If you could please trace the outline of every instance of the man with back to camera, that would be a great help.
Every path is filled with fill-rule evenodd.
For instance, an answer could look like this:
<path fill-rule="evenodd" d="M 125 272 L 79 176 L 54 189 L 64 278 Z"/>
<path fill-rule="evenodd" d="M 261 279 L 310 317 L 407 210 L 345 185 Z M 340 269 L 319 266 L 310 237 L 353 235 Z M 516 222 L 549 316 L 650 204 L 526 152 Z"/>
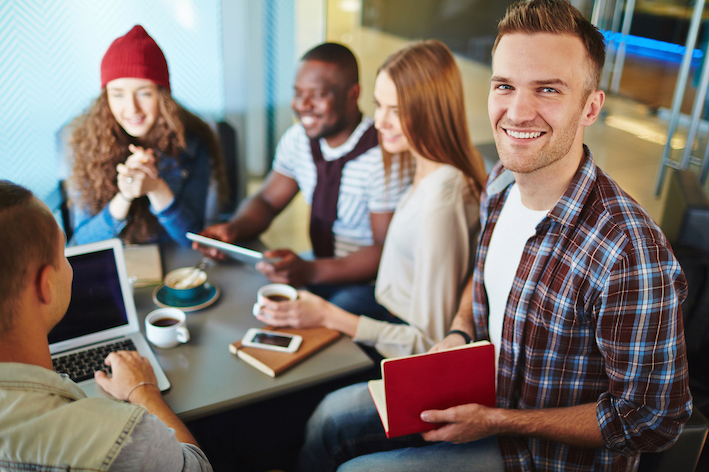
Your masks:
<path fill-rule="evenodd" d="M 70 302 L 73 272 L 64 254 L 65 237 L 48 208 L 27 189 L 0 179 L 0 439 L 0 469 L 27 470 L 39 468 L 117 471 L 212 471 L 211 466 L 189 431 L 164 402 L 149 362 L 134 351 L 111 352 L 105 361 L 113 371 L 112 378 L 101 372 L 95 373 L 96 380 L 102 388 L 124 403 L 106 398 L 87 398 L 81 389 L 67 377 L 54 372 L 47 337 L 48 333 L 63 317 Z"/>
<path fill-rule="evenodd" d="M 496 409 L 474 404 L 421 412 L 423 421 L 447 424 L 424 434 L 386 441 L 376 410 L 364 386 L 356 385 L 331 394 L 320 405 L 309 422 L 300 466 L 318 464 L 321 471 L 344 461 L 339 471 L 370 470 L 418 471 L 429 470 L 575 470 L 637 470 L 640 452 L 664 450 L 673 444 L 692 411 L 680 304 L 686 295 L 685 278 L 664 235 L 647 213 L 595 164 L 583 141 L 584 129 L 598 119 L 605 97 L 598 87 L 605 56 L 603 36 L 567 0 L 535 0 L 513 4 L 501 22 L 493 53 L 489 114 L 501 163 L 491 172 L 481 206 L 481 232 L 474 275 L 472 312 L 455 317 L 450 335 L 434 350 L 463 344 L 465 337 L 491 340 L 498 354 Z"/>
<path fill-rule="evenodd" d="M 288 249 L 266 250 L 265 257 L 281 259 L 273 264 L 259 263 L 256 267 L 272 281 L 296 286 L 311 285 L 310 290 L 349 311 L 359 313 L 374 305 L 374 286 L 370 283 L 376 276 L 384 239 L 399 196 L 406 188 L 405 182 L 400 183 L 397 167 L 393 167 L 390 178 L 385 180 L 377 133 L 370 118 L 364 118 L 357 105 L 360 91 L 357 62 L 351 51 L 343 45 L 326 42 L 310 50 L 301 59 L 296 76 L 291 106 L 298 121 L 285 132 L 278 145 L 273 167 L 258 193 L 242 204 L 231 221 L 206 228 L 202 235 L 229 242 L 245 241 L 258 237 L 301 190 L 311 206 L 310 234 L 315 260 L 304 260 Z M 213 257 L 221 257 L 216 250 L 202 247 L 195 243 L 194 247 Z"/>

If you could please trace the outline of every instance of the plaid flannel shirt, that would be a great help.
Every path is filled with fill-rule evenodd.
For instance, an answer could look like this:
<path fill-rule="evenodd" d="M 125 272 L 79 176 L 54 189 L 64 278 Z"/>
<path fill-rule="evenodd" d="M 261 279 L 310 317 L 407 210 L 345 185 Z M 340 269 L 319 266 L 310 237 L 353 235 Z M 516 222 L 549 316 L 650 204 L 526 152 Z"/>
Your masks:
<path fill-rule="evenodd" d="M 673 444 L 691 413 L 692 401 L 689 389 L 684 334 L 680 305 L 686 295 L 686 280 L 663 233 L 642 208 L 594 163 L 590 152 L 584 147 L 586 156 L 567 191 L 537 227 L 536 234 L 527 241 L 506 305 L 497 379 L 497 405 L 504 408 L 537 409 L 596 403 L 596 415 L 606 449 L 581 448 L 532 437 L 501 436 L 499 440 L 506 470 L 620 471 L 637 469 L 640 451 L 659 451 Z M 488 305 L 483 279 L 486 255 L 494 227 L 513 181 L 513 174 L 498 164 L 489 177 L 481 209 L 482 226 L 475 270 L 473 309 L 477 339 L 487 338 Z"/>

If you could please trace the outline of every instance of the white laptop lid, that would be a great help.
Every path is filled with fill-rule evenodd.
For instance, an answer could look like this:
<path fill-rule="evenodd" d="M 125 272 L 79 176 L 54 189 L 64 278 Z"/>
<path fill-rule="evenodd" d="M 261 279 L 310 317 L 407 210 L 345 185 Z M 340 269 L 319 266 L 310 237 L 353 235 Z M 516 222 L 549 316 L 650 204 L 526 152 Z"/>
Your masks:
<path fill-rule="evenodd" d="M 89 244 L 66 248 L 65 252 L 74 270 L 71 301 L 65 317 L 53 328 L 48 337 L 52 354 L 139 332 L 140 328 L 129 280 L 127 275 L 121 239 L 111 239 Z"/>

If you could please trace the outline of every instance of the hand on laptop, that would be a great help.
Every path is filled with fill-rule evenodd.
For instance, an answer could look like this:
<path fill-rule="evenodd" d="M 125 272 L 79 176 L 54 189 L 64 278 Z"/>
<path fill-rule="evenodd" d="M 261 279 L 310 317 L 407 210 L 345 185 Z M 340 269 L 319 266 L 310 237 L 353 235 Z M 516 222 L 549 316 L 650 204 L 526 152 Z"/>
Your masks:
<path fill-rule="evenodd" d="M 198 443 L 186 427 L 163 400 L 161 393 L 157 386 L 157 381 L 150 362 L 135 351 L 120 351 L 110 353 L 104 362 L 112 368 L 112 377 L 108 377 L 103 371 L 95 372 L 95 379 L 102 388 L 115 397 L 122 400 L 128 400 L 132 403 L 145 407 L 150 414 L 154 415 L 164 423 L 167 427 L 175 430 L 175 436 L 180 442 L 193 444 L 198 446 Z"/>
<path fill-rule="evenodd" d="M 157 380 L 149 361 L 145 358 L 140 356 L 136 351 L 120 351 L 110 353 L 105 360 L 105 364 L 112 367 L 112 377 L 108 377 L 104 372 L 98 370 L 95 374 L 96 381 L 104 390 L 120 400 L 128 400 L 128 396 L 135 387 L 144 382 L 147 383 L 137 388 L 151 391 L 161 395 L 157 385 Z M 135 399 L 137 393 L 137 389 L 133 394 Z"/>

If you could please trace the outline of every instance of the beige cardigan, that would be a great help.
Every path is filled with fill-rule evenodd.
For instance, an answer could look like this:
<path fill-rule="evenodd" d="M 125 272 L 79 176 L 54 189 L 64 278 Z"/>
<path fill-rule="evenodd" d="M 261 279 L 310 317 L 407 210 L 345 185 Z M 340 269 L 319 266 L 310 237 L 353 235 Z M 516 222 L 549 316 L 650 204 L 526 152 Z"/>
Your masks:
<path fill-rule="evenodd" d="M 473 265 L 475 242 L 479 228 L 479 205 L 470 198 L 463 174 L 452 166 L 444 165 L 421 180 L 416 188 L 409 188 L 400 201 L 388 230 L 379 267 L 375 291 L 376 300 L 393 314 L 406 321 L 409 325 L 401 325 L 384 322 L 361 316 L 354 340 L 375 347 L 384 357 L 395 357 L 425 352 L 445 337 L 457 309 L 461 294 Z"/>

